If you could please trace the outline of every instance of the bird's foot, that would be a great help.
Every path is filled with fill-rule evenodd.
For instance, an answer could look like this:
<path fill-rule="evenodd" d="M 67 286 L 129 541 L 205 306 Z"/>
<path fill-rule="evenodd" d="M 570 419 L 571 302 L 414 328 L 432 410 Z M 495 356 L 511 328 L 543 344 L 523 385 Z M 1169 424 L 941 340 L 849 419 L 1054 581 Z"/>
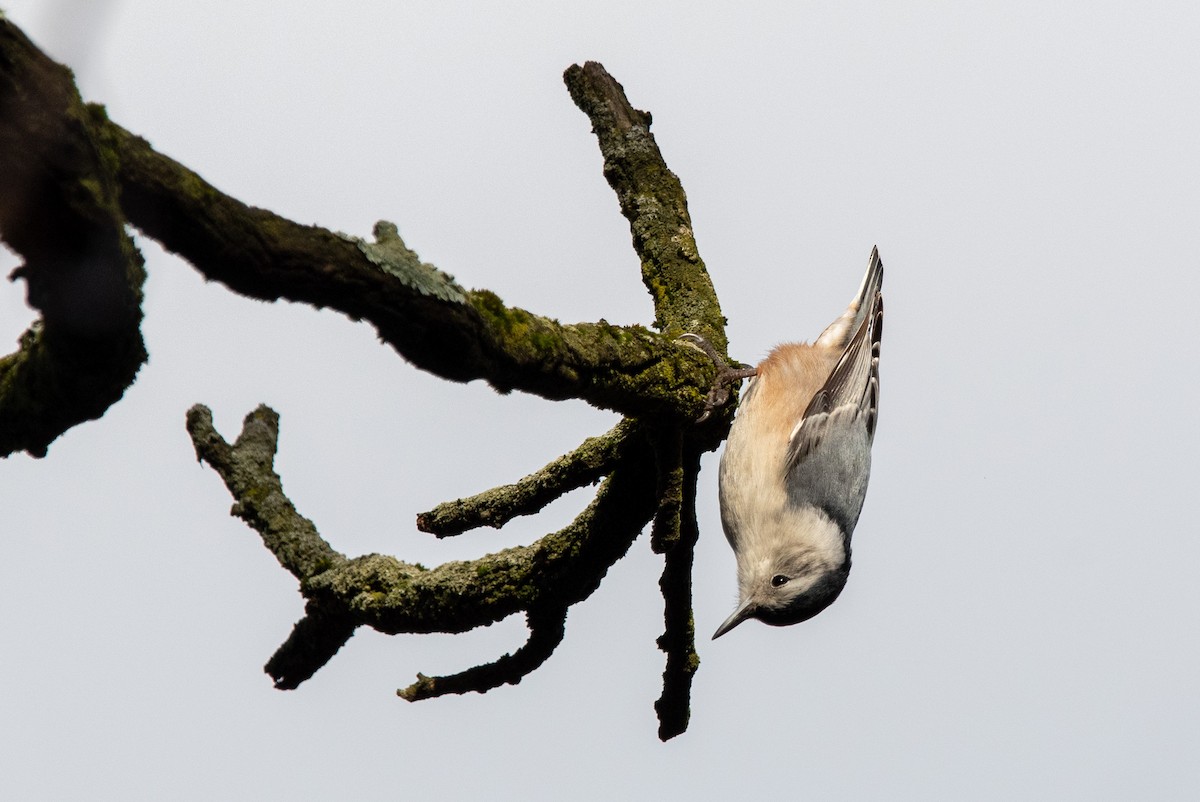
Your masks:
<path fill-rule="evenodd" d="M 707 396 L 703 413 L 695 422 L 701 423 L 708 419 L 713 411 L 727 403 L 729 396 L 729 386 L 756 375 L 758 368 L 744 363 L 736 363 L 737 367 L 731 367 L 713 345 L 701 336 L 687 332 L 678 338 L 702 350 L 713 362 L 717 370 L 717 375 Z"/>

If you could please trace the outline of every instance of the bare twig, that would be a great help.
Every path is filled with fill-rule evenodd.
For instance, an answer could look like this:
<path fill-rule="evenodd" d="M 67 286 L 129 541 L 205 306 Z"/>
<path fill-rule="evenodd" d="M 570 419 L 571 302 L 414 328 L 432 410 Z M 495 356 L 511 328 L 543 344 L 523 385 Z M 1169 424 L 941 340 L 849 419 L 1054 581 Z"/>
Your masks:
<path fill-rule="evenodd" d="M 663 426 L 656 429 L 653 436 L 656 460 L 658 484 L 658 507 L 655 513 L 651 533 L 651 546 L 654 553 L 668 552 L 679 540 L 681 523 L 680 516 L 684 496 L 683 437 L 678 428 Z"/>
<path fill-rule="evenodd" d="M 627 418 L 603 436 L 587 438 L 576 450 L 557 459 L 538 471 L 513 484 L 497 487 L 471 497 L 441 504 L 431 511 L 417 515 L 417 529 L 435 534 L 439 538 L 458 534 L 480 526 L 501 527 L 514 517 L 536 513 L 553 500 L 572 490 L 595 482 L 610 472 L 616 463 L 618 447 L 634 425 Z"/>
<path fill-rule="evenodd" d="M 532 610 L 527 615 L 530 636 L 526 644 L 512 654 L 506 654 L 492 663 L 481 665 L 453 675 L 434 677 L 419 674 L 416 683 L 397 691 L 397 695 L 410 702 L 448 694 L 460 694 L 474 691 L 482 693 L 505 684 L 516 684 L 543 664 L 562 641 L 565 629 L 566 609 L 557 608 L 548 611 Z"/>
<path fill-rule="evenodd" d="M 281 480 L 273 468 L 279 433 L 279 416 L 272 409 L 261 405 L 245 417 L 242 431 L 233 445 L 229 445 L 214 428 L 211 411 L 203 405 L 194 405 L 187 414 L 187 429 L 192 438 L 198 459 L 208 463 L 221 477 L 235 500 L 231 513 L 241 518 L 259 533 L 265 546 L 276 556 L 282 566 L 302 581 L 346 562 L 345 556 L 337 552 L 318 533 L 312 521 L 300 515 L 283 492 Z"/>
<path fill-rule="evenodd" d="M 695 513 L 695 496 L 699 465 L 699 453 L 692 453 L 684 466 L 683 507 L 680 518 L 680 538 L 666 553 L 664 569 L 659 583 L 665 602 L 664 611 L 665 629 L 657 644 L 668 655 L 663 677 L 663 691 L 655 706 L 659 721 L 659 738 L 665 741 L 685 731 L 690 717 L 690 693 L 692 678 L 701 663 L 695 648 L 694 627 L 691 594 L 691 578 L 695 543 L 698 539 L 698 526 Z"/>

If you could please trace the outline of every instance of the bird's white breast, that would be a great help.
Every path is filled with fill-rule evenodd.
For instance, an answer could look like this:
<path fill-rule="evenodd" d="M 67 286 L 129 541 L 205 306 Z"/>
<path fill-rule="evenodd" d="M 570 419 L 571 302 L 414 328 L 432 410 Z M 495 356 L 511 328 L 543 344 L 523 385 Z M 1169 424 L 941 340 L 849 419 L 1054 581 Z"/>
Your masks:
<path fill-rule="evenodd" d="M 723 530 L 740 559 L 763 559 L 783 540 L 803 544 L 834 559 L 845 550 L 838 532 L 822 514 L 812 508 L 798 509 L 790 501 L 785 481 L 789 438 L 811 398 L 820 387 L 837 358 L 824 349 L 803 345 L 788 345 L 775 349 L 759 367 L 759 374 L 740 402 L 720 464 L 719 493 Z"/>

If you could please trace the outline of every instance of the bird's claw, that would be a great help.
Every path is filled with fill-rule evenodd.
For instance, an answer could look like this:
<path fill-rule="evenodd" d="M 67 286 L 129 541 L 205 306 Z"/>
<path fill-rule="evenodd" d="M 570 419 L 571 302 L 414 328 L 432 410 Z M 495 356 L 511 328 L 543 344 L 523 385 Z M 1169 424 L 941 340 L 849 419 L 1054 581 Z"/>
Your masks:
<path fill-rule="evenodd" d="M 706 397 L 704 411 L 696 420 L 697 424 L 702 423 L 708 419 L 714 410 L 725 405 L 729 398 L 729 386 L 757 374 L 757 369 L 753 366 L 742 363 L 736 363 L 737 367 L 731 367 L 713 345 L 701 336 L 691 333 L 686 333 L 677 338 L 691 344 L 703 351 L 713 362 L 717 370 L 716 378 Z"/>

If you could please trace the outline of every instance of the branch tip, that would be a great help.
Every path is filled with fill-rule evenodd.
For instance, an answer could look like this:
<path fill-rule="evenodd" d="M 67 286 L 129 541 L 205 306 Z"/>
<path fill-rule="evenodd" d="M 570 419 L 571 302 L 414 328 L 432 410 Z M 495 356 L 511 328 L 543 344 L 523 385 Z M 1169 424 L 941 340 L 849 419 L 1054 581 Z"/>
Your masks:
<path fill-rule="evenodd" d="M 547 610 L 531 610 L 527 616 L 530 632 L 527 642 L 513 654 L 506 654 L 494 662 L 481 665 L 449 676 L 433 677 L 418 673 L 416 682 L 396 692 L 399 697 L 412 702 L 449 694 L 461 694 L 469 692 L 483 693 L 504 684 L 516 684 L 543 664 L 562 641 L 565 630 L 566 608 Z"/>
<path fill-rule="evenodd" d="M 692 679 L 700 663 L 695 646 L 691 591 L 691 576 L 695 545 L 698 539 L 698 526 L 695 515 L 695 495 L 699 469 L 699 452 L 689 452 L 684 458 L 679 540 L 666 552 L 660 586 L 664 600 L 664 632 L 657 640 L 658 647 L 667 654 L 663 677 L 663 692 L 654 705 L 659 721 L 659 738 L 665 741 L 685 731 L 690 717 L 690 695 Z"/>
<path fill-rule="evenodd" d="M 336 551 L 320 536 L 312 522 L 298 513 L 283 491 L 281 479 L 274 471 L 273 464 L 278 442 L 278 414 L 262 404 L 244 418 L 242 431 L 232 446 L 213 427 L 211 410 L 202 405 L 195 405 L 187 412 L 186 423 L 199 459 L 209 464 L 221 477 L 234 499 L 232 513 L 243 519 L 260 534 L 264 544 L 287 570 L 303 581 L 345 561 L 345 557 Z"/>
<path fill-rule="evenodd" d="M 442 504 L 417 516 L 417 528 L 442 538 L 459 534 L 484 525 L 499 529 L 515 517 L 534 514 L 559 497 L 580 487 L 594 483 L 611 471 L 617 460 L 620 445 L 633 429 L 633 423 L 627 418 L 603 436 L 588 438 L 576 449 L 515 483 L 490 489 L 474 496 Z"/>

